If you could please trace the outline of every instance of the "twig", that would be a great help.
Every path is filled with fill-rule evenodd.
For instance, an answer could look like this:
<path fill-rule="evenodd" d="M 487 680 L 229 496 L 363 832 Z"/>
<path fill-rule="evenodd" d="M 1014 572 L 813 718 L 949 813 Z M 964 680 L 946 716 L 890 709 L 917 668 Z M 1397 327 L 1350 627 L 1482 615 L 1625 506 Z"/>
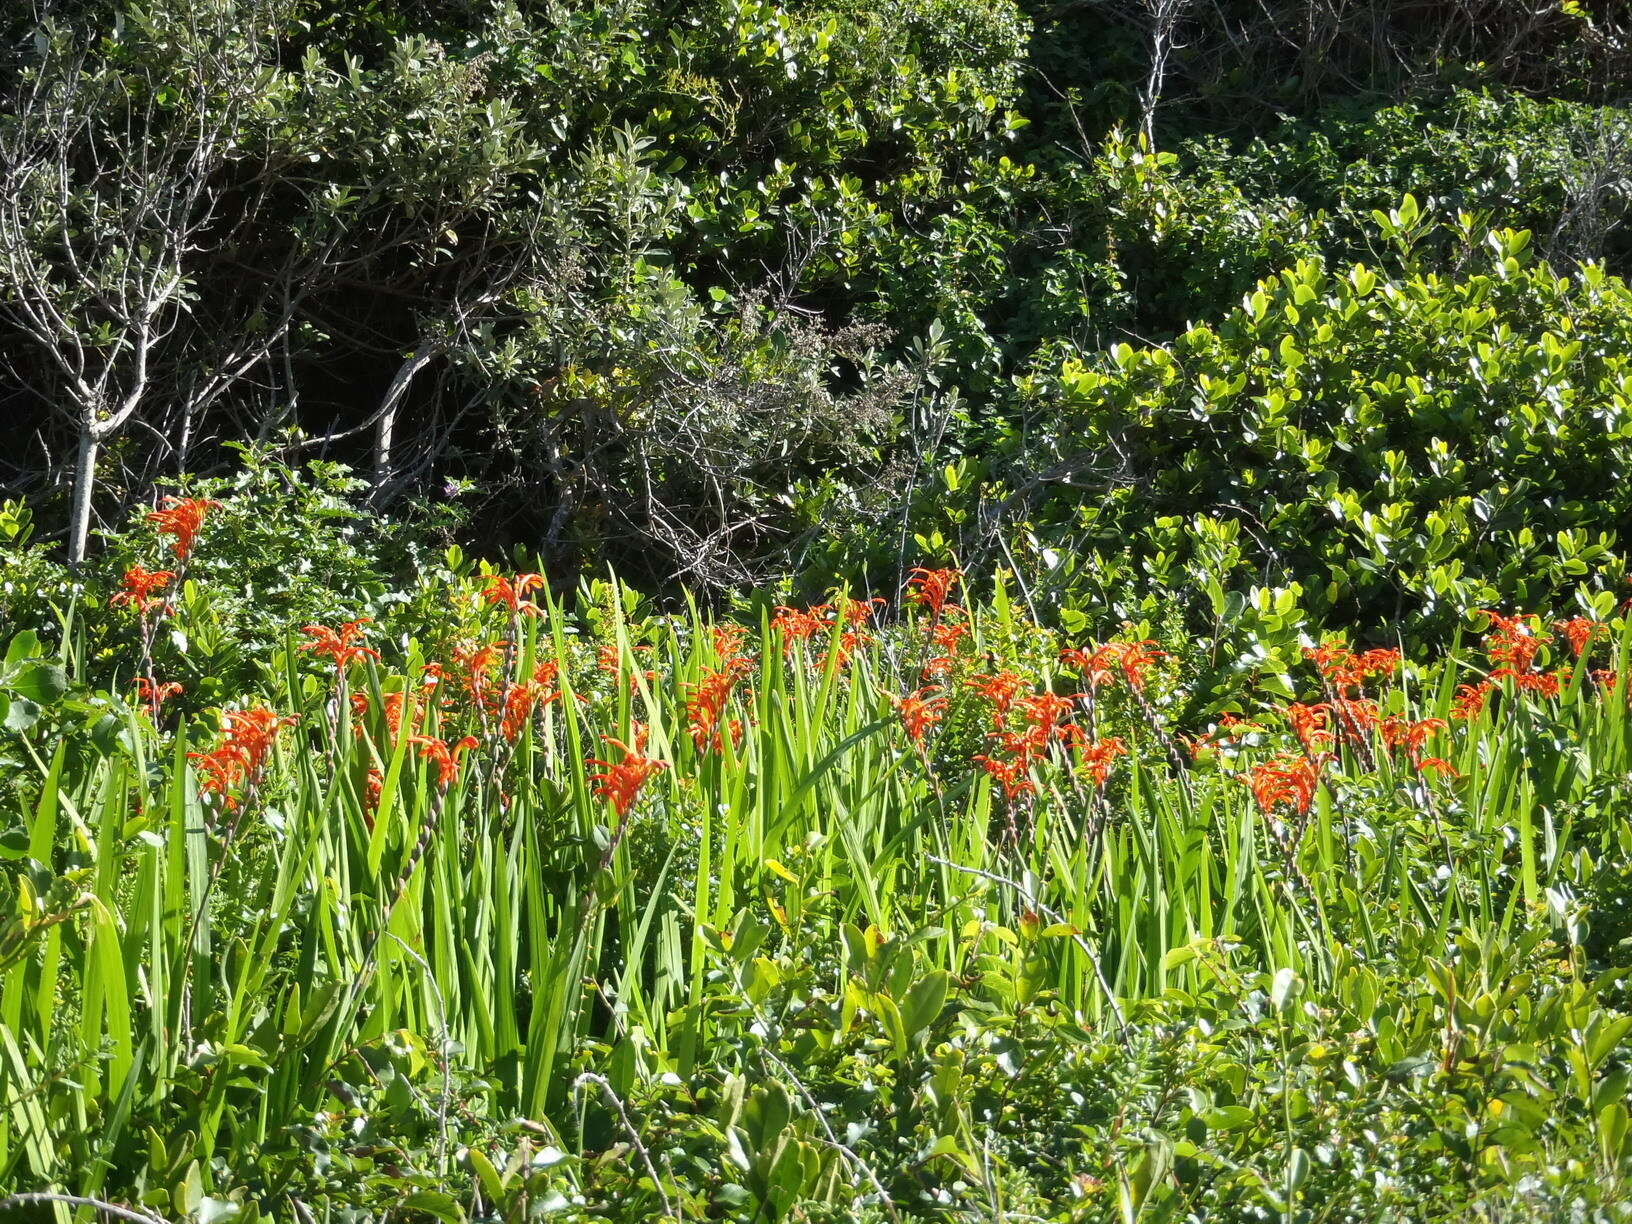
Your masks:
<path fill-rule="evenodd" d="M 608 1080 L 597 1073 L 586 1071 L 578 1076 L 573 1085 L 575 1095 L 579 1092 L 586 1083 L 594 1083 L 599 1087 L 604 1098 L 610 1102 L 615 1109 L 624 1129 L 663 1202 L 665 1217 L 677 1218 L 675 1210 L 649 1153 L 632 1123 L 622 1101 Z"/>
<path fill-rule="evenodd" d="M 0 1213 L 29 1206 L 55 1203 L 76 1207 L 90 1208 L 135 1224 L 169 1224 L 165 1217 L 93 1198 L 46 1192 L 30 1192 L 15 1194 L 0 1200 Z"/>

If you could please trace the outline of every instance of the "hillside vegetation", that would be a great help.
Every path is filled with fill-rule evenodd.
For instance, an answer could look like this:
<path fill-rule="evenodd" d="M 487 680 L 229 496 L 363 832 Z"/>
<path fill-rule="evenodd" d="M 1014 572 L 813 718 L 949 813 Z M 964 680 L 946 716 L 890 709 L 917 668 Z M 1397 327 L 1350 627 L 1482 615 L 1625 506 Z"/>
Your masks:
<path fill-rule="evenodd" d="M 1632 27 L 1621 4 L 1259 0 L 437 0 L 67 0 L 0 11 L 0 390 L 12 443 L 0 457 L 0 1217 L 65 1224 L 615 1221 L 1496 1222 L 1632 1221 L 1632 501 Z"/>

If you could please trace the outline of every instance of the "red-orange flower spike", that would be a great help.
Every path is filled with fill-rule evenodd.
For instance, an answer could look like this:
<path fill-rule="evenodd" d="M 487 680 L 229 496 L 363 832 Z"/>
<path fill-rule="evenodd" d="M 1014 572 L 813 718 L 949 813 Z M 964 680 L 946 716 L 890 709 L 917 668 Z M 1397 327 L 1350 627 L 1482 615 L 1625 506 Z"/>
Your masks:
<path fill-rule="evenodd" d="M 691 687 L 686 700 L 686 711 L 690 730 L 695 746 L 700 752 L 711 746 L 720 751 L 724 748 L 723 736 L 727 726 L 723 714 L 738 681 L 753 670 L 755 664 L 746 657 L 732 653 L 724 656 L 724 664 L 720 668 L 705 670 L 696 684 Z"/>
<path fill-rule="evenodd" d="M 1092 744 L 1079 744 L 1079 753 L 1096 787 L 1103 788 L 1106 783 L 1111 763 L 1116 757 L 1127 753 L 1126 745 L 1122 737 L 1103 737 Z"/>
<path fill-rule="evenodd" d="M 591 775 L 597 797 L 610 802 L 618 818 L 626 815 L 647 780 L 668 766 L 666 762 L 649 759 L 644 754 L 645 728 L 637 726 L 635 730 L 635 745 L 631 747 L 609 736 L 602 736 L 604 741 L 624 752 L 623 758 L 617 763 L 596 759 L 589 763 L 604 766 L 601 772 Z"/>
<path fill-rule="evenodd" d="M 1331 745 L 1333 736 L 1329 729 L 1331 706 L 1325 702 L 1312 705 L 1293 703 L 1287 708 L 1288 719 L 1292 729 L 1306 752 L 1315 753 Z"/>
<path fill-rule="evenodd" d="M 1056 734 L 1064 717 L 1072 710 L 1076 698 L 1046 692 L 1022 697 L 1017 703 L 1030 727 L 1036 731 L 1040 739 L 1044 741 Z"/>
<path fill-rule="evenodd" d="M 932 696 L 943 691 L 937 686 L 929 686 L 904 697 L 892 697 L 891 702 L 901 718 L 909 736 L 916 743 L 921 743 L 929 729 L 940 722 L 948 702 L 944 696 Z"/>
<path fill-rule="evenodd" d="M 1000 725 L 1014 704 L 1019 693 L 1026 685 L 1026 680 L 1015 671 L 1004 670 L 988 675 L 976 675 L 965 682 L 974 690 L 993 703 L 994 721 Z"/>
<path fill-rule="evenodd" d="M 1027 765 L 1023 760 L 995 758 L 981 755 L 970 758 L 981 766 L 1001 786 L 1006 800 L 1011 803 L 1022 795 L 1034 791 L 1035 787 L 1026 775 Z"/>
<path fill-rule="evenodd" d="M 152 717 L 156 719 L 163 702 L 173 697 L 181 694 L 184 690 L 182 685 L 176 682 L 157 683 L 150 677 L 137 677 L 136 682 L 138 700 L 146 705 Z"/>
<path fill-rule="evenodd" d="M 1447 727 L 1446 721 L 1438 718 L 1426 718 L 1415 722 L 1399 717 L 1390 717 L 1380 724 L 1381 735 L 1386 746 L 1391 748 L 1404 745 L 1412 765 L 1420 765 L 1426 743 L 1434 735 Z"/>
<path fill-rule="evenodd" d="M 1070 648 L 1061 652 L 1061 659 L 1077 668 L 1092 690 L 1113 682 L 1119 677 L 1138 693 L 1143 691 L 1148 667 L 1166 653 L 1154 648 L 1157 643 L 1147 639 L 1136 642 L 1111 641 L 1094 648 Z"/>
<path fill-rule="evenodd" d="M 790 654 L 795 643 L 807 641 L 828 627 L 818 609 L 802 610 L 786 606 L 779 606 L 770 622 L 771 631 L 781 636 L 784 654 Z"/>
<path fill-rule="evenodd" d="M 1577 616 L 1565 621 L 1558 622 L 1555 626 L 1566 639 L 1576 659 L 1580 659 L 1591 641 L 1601 630 L 1603 626 L 1598 622 L 1581 616 Z"/>
<path fill-rule="evenodd" d="M 164 508 L 148 513 L 147 519 L 156 524 L 159 534 L 172 537 L 172 548 L 178 559 L 185 562 L 189 557 L 197 537 L 210 510 L 220 505 L 211 499 L 166 497 L 161 504 Z"/>
<path fill-rule="evenodd" d="M 1319 784 L 1320 757 L 1313 760 L 1305 756 L 1293 757 L 1283 756 L 1254 766 L 1245 780 L 1251 789 L 1260 811 L 1267 815 L 1272 814 L 1278 807 L 1287 806 L 1300 816 L 1308 811 Z"/>
<path fill-rule="evenodd" d="M 471 736 L 467 736 L 450 746 L 445 740 L 436 737 L 419 734 L 411 734 L 409 739 L 423 758 L 435 764 L 437 771 L 437 786 L 444 791 L 457 775 L 459 758 L 466 752 L 479 746 L 477 740 Z"/>
<path fill-rule="evenodd" d="M 961 578 L 961 571 L 951 568 L 933 570 L 918 568 L 912 571 L 907 583 L 906 600 L 915 605 L 928 608 L 934 618 L 939 619 L 946 607 L 952 589 Z"/>
<path fill-rule="evenodd" d="M 1475 614 L 1485 617 L 1491 630 L 1484 639 L 1487 656 L 1499 667 L 1491 674 L 1517 676 L 1530 672 L 1536 655 L 1547 639 L 1532 633 L 1528 618 L 1520 615 L 1506 616 L 1491 610 L 1482 610 Z"/>
<path fill-rule="evenodd" d="M 222 744 L 210 753 L 188 753 L 205 776 L 200 789 L 218 795 L 229 810 L 237 806 L 229 791 L 240 783 L 254 782 L 281 729 L 298 723 L 298 715 L 280 716 L 265 707 L 254 707 L 243 710 L 222 712 Z"/>
<path fill-rule="evenodd" d="M 1463 722 L 1477 717 L 1483 711 L 1488 695 L 1495 688 L 1491 681 L 1485 680 L 1474 684 L 1463 684 L 1458 686 L 1452 701 L 1451 713 L 1453 718 Z"/>
<path fill-rule="evenodd" d="M 109 606 L 128 605 L 140 615 L 144 615 L 155 607 L 164 608 L 164 601 L 153 597 L 155 592 L 165 590 L 175 578 L 174 572 L 169 570 L 149 571 L 138 564 L 130 567 L 123 575 L 121 589 L 109 599 Z"/>
<path fill-rule="evenodd" d="M 343 673 L 349 663 L 365 658 L 371 658 L 377 661 L 380 657 L 377 651 L 357 644 L 365 632 L 363 627 L 372 622 L 366 617 L 343 623 L 338 630 L 315 624 L 304 626 L 302 632 L 313 640 L 301 645 L 300 650 L 328 656 L 334 661 L 337 672 Z"/>
<path fill-rule="evenodd" d="M 535 573 L 522 573 L 511 579 L 498 575 L 488 575 L 483 595 L 489 602 L 504 606 L 513 614 L 524 613 L 538 616 L 539 610 L 535 604 L 525 600 L 526 594 L 532 590 L 542 588 L 545 584 L 543 577 Z"/>

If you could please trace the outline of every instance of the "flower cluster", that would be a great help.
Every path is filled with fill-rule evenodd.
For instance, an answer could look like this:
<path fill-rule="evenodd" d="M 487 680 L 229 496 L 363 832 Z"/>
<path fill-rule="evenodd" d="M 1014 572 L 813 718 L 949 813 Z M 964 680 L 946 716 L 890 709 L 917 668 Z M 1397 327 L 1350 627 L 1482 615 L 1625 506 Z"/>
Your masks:
<path fill-rule="evenodd" d="M 260 779 L 263 768 L 279 733 L 299 721 L 296 715 L 280 716 L 266 707 L 254 707 L 243 710 L 224 711 L 221 716 L 221 741 L 218 747 L 206 753 L 187 753 L 202 777 L 199 790 L 215 797 L 226 810 L 233 810 L 239 805 L 232 791 L 251 792 Z"/>
<path fill-rule="evenodd" d="M 725 713 L 738 683 L 756 669 L 757 663 L 742 651 L 747 631 L 739 626 L 715 627 L 713 635 L 714 650 L 719 660 L 718 666 L 703 669 L 699 680 L 688 688 L 685 703 L 687 722 L 694 745 L 700 753 L 709 749 L 723 752 L 726 734 L 730 735 L 733 744 L 740 744 L 744 730 L 742 719 L 727 719 Z"/>
<path fill-rule="evenodd" d="M 597 797 L 609 802 L 619 818 L 624 817 L 638 796 L 643 786 L 652 776 L 668 767 L 667 763 L 649 758 L 645 755 L 646 729 L 638 723 L 633 728 L 633 747 L 613 737 L 603 735 L 601 739 L 622 753 L 621 759 L 615 763 L 604 759 L 594 759 L 589 763 L 603 767 L 601 771 L 591 775 Z"/>
<path fill-rule="evenodd" d="M 167 591 L 175 577 L 175 572 L 168 570 L 149 571 L 137 563 L 127 569 L 123 576 L 120 590 L 109 599 L 110 606 L 128 606 L 140 616 L 145 618 L 151 611 L 167 612 L 170 606 L 167 599 L 156 596 L 155 592 Z"/>
<path fill-rule="evenodd" d="M 173 553 L 179 561 L 185 563 L 189 558 L 209 511 L 219 507 L 219 503 L 210 499 L 167 497 L 161 503 L 162 508 L 149 513 L 146 518 L 155 524 L 159 535 L 171 537 Z"/>
<path fill-rule="evenodd" d="M 368 617 L 343 623 L 337 630 L 314 624 L 304 626 L 302 632 L 311 640 L 301 645 L 300 650 L 329 657 L 334 663 L 337 674 L 343 675 L 350 663 L 366 658 L 378 661 L 380 657 L 377 651 L 358 644 L 365 632 L 364 626 L 371 623 Z"/>

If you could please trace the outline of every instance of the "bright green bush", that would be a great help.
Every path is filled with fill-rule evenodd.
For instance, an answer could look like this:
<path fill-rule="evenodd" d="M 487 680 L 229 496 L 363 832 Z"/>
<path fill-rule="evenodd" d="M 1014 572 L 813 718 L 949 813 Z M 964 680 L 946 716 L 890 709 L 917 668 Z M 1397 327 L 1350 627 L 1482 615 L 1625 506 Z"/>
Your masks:
<path fill-rule="evenodd" d="M 1128 607 L 1129 582 L 1198 601 L 1210 619 L 1238 616 L 1249 587 L 1279 588 L 1317 621 L 1376 626 L 1413 640 L 1447 629 L 1465 609 L 1488 606 L 1565 606 L 1592 580 L 1614 586 L 1624 575 L 1629 512 L 1623 493 L 1632 463 L 1632 290 L 1593 265 L 1565 273 L 1528 257 L 1526 232 L 1464 233 L 1470 264 L 1455 277 L 1426 271 L 1391 280 L 1361 265 L 1335 270 L 1308 259 L 1265 281 L 1223 320 L 1191 329 L 1166 347 L 1116 346 L 1105 359 L 1073 358 L 1023 384 L 1033 410 L 1025 429 L 1006 444 L 1022 471 L 1005 479 L 1024 494 L 1046 587 L 1067 603 Z M 1381 224 L 1387 237 L 1405 244 L 1426 225 L 1410 199 Z"/>

